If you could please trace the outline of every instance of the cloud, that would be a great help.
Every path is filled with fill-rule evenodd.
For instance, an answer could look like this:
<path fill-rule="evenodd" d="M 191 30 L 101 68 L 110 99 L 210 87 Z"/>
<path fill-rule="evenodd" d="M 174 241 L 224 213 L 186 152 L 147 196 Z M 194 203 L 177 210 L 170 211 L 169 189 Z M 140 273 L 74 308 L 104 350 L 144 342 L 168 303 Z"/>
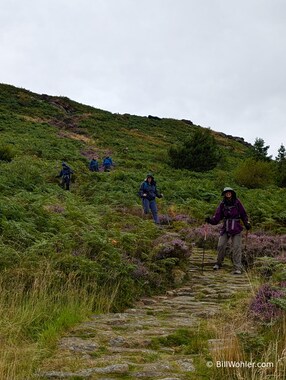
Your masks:
<path fill-rule="evenodd" d="M 275 155 L 281 143 L 285 143 L 284 131 L 286 122 L 286 81 L 284 73 L 286 60 L 285 38 L 286 32 L 286 3 L 282 0 L 276 0 L 271 3 L 267 0 L 238 1 L 230 0 L 206 0 L 202 1 L 188 0 L 147 0 L 140 2 L 125 0 L 52 0 L 45 3 L 37 0 L 11 0 L 2 4 L 0 38 L 1 48 L 0 77 L 1 82 L 23 87 L 36 92 L 67 96 L 77 101 L 114 112 L 143 115 L 154 114 L 162 117 L 187 118 L 200 125 L 209 126 L 214 130 L 240 136 L 253 143 L 256 137 L 263 138 L 267 145 L 271 145 L 270 153 Z"/>

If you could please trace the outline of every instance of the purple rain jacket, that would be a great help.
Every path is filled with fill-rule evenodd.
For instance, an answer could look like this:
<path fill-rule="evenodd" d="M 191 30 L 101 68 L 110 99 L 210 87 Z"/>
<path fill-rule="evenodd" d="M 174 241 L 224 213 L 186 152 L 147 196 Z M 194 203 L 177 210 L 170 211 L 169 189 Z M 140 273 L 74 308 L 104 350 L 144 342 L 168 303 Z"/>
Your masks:
<path fill-rule="evenodd" d="M 222 236 L 225 232 L 230 235 L 235 235 L 240 233 L 243 229 L 240 220 L 242 221 L 245 226 L 248 222 L 248 217 L 243 205 L 242 204 L 239 199 L 235 198 L 231 203 L 227 202 L 225 199 L 221 202 L 216 211 L 214 215 L 210 220 L 209 223 L 213 225 L 217 225 L 222 219 L 224 221 L 220 233 Z"/>

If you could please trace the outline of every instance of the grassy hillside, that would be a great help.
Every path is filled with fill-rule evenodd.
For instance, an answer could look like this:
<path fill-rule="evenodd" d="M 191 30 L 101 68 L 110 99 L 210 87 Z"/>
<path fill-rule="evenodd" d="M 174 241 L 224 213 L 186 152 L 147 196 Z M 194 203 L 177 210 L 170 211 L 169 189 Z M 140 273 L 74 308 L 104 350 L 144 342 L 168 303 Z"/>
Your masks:
<path fill-rule="evenodd" d="M 198 173 L 185 170 L 175 170 L 169 165 L 167 151 L 173 143 L 183 142 L 198 127 L 189 122 L 170 119 L 162 119 L 114 114 L 77 103 L 67 98 L 36 94 L 7 85 L 0 85 L 0 125 L 1 137 L 0 150 L 11 157 L 10 161 L 0 161 L 1 252 L 0 268 L 15 268 L 20 265 L 39 265 L 40 261 L 51 260 L 53 266 L 68 273 L 74 270 L 83 271 L 81 267 L 87 265 L 90 271 L 94 270 L 94 276 L 98 278 L 98 271 L 109 268 L 112 259 L 115 278 L 123 277 L 126 282 L 126 273 L 142 263 L 150 269 L 150 254 L 153 240 L 165 232 L 156 228 L 150 220 L 143 220 L 140 201 L 137 195 L 138 187 L 149 171 L 153 172 L 164 198 L 158 201 L 159 211 L 162 220 L 173 221 L 171 227 L 178 231 L 184 226 L 182 221 L 191 219 L 196 226 L 202 224 L 205 216 L 213 213 L 220 199 L 221 190 L 225 185 L 234 187 L 245 205 L 255 230 L 285 233 L 286 220 L 285 209 L 285 189 L 272 188 L 248 190 L 240 187 L 234 182 L 233 171 L 244 159 L 247 149 L 245 145 L 214 132 L 223 154 L 223 160 L 216 169 L 206 173 Z M 93 156 L 100 160 L 109 153 L 115 162 L 115 169 L 110 173 L 91 173 L 88 169 L 88 162 Z M 60 172 L 62 160 L 67 162 L 75 172 L 70 192 L 63 191 L 55 177 Z M 161 277 L 155 281 L 166 281 Z"/>
<path fill-rule="evenodd" d="M 172 144 L 184 141 L 199 127 L 190 122 L 171 119 L 162 119 L 115 114 L 77 103 L 67 98 L 36 94 L 29 91 L 2 84 L 0 88 L 0 197 L 0 262 L 2 298 L 0 305 L 4 317 L 3 326 L 8 342 L 4 347 L 0 361 L 6 362 L 11 342 L 30 341 L 37 344 L 37 352 L 41 355 L 39 348 L 51 345 L 58 333 L 92 311 L 120 310 L 140 295 L 154 293 L 174 284 L 173 269 L 184 270 L 188 258 L 182 246 L 171 256 L 159 260 L 158 252 L 167 233 L 177 233 L 173 236 L 191 249 L 192 239 L 187 237 L 191 229 L 201 226 L 206 216 L 212 214 L 221 198 L 220 193 L 224 186 L 234 187 L 249 213 L 254 231 L 286 234 L 286 191 L 275 187 L 249 190 L 238 186 L 234 181 L 233 170 L 244 160 L 247 149 L 246 145 L 218 133 L 213 133 L 222 150 L 223 160 L 216 169 L 206 173 L 197 173 L 185 170 L 175 170 L 169 165 L 167 151 Z M 158 201 L 159 213 L 165 228 L 158 228 L 151 220 L 142 217 L 141 205 L 137 193 L 140 184 L 150 171 L 154 174 L 159 188 L 165 196 Z M 92 156 L 101 160 L 107 154 L 111 155 L 116 167 L 109 173 L 91 173 L 87 167 Z M 70 192 L 61 189 L 57 178 L 63 160 L 75 171 Z M 30 355 L 19 348 L 19 354 L 22 358 Z M 35 310 L 33 315 L 22 313 L 29 309 Z M 35 365 L 26 361 L 23 365 Z M 20 314 L 22 323 L 17 323 Z"/>

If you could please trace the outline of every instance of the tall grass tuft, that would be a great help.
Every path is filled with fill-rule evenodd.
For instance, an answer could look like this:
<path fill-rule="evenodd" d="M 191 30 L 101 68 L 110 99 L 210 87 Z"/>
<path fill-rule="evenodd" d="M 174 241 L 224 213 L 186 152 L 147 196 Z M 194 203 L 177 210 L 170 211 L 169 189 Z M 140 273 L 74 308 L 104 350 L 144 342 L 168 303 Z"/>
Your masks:
<path fill-rule="evenodd" d="M 68 276 L 64 283 L 58 281 L 57 274 L 47 265 L 45 268 L 41 268 L 34 274 L 32 283 L 28 284 L 24 273 L 20 270 L 15 271 L 13 285 L 9 281 L 12 273 L 2 272 L 0 279 L 0 311 L 1 315 L 0 330 L 0 378 L 7 380 L 20 380 L 31 378 L 40 360 L 51 352 L 61 334 L 75 324 L 85 319 L 94 311 L 103 312 L 108 312 L 118 289 L 116 285 L 112 291 L 103 288 L 100 290 L 95 287 L 81 285 L 75 275 Z"/>
<path fill-rule="evenodd" d="M 226 312 L 224 316 L 221 315 L 208 327 L 215 331 L 216 337 L 210 345 L 210 352 L 213 365 L 212 370 L 212 380 L 224 379 L 243 380 L 266 380 L 270 379 L 277 380 L 285 379 L 286 369 L 286 320 L 285 316 L 278 319 L 275 323 L 264 325 L 257 323 L 257 320 L 250 318 L 247 312 L 249 301 L 248 297 L 244 296 L 238 303 L 233 310 Z"/>

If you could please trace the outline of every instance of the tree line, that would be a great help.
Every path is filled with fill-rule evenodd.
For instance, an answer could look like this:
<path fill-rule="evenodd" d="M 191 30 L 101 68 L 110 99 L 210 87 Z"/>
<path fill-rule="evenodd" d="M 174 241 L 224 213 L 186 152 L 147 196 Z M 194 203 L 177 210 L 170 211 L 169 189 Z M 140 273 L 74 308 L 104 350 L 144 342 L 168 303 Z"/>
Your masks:
<path fill-rule="evenodd" d="M 280 187 L 286 187 L 286 152 L 285 147 L 282 143 L 278 151 L 277 157 L 273 160 L 272 156 L 268 155 L 269 146 L 266 146 L 263 138 L 256 138 L 255 142 L 252 147 L 246 151 L 243 162 L 235 168 L 233 168 L 234 177 L 237 183 L 248 188 L 259 188 L 268 185 L 275 184 Z M 168 150 L 169 164 L 176 169 L 186 169 L 198 172 L 203 172 L 212 170 L 222 163 L 224 157 L 220 148 L 217 142 L 209 129 L 200 128 L 196 130 L 192 136 L 187 139 L 180 145 L 174 145 Z"/>

